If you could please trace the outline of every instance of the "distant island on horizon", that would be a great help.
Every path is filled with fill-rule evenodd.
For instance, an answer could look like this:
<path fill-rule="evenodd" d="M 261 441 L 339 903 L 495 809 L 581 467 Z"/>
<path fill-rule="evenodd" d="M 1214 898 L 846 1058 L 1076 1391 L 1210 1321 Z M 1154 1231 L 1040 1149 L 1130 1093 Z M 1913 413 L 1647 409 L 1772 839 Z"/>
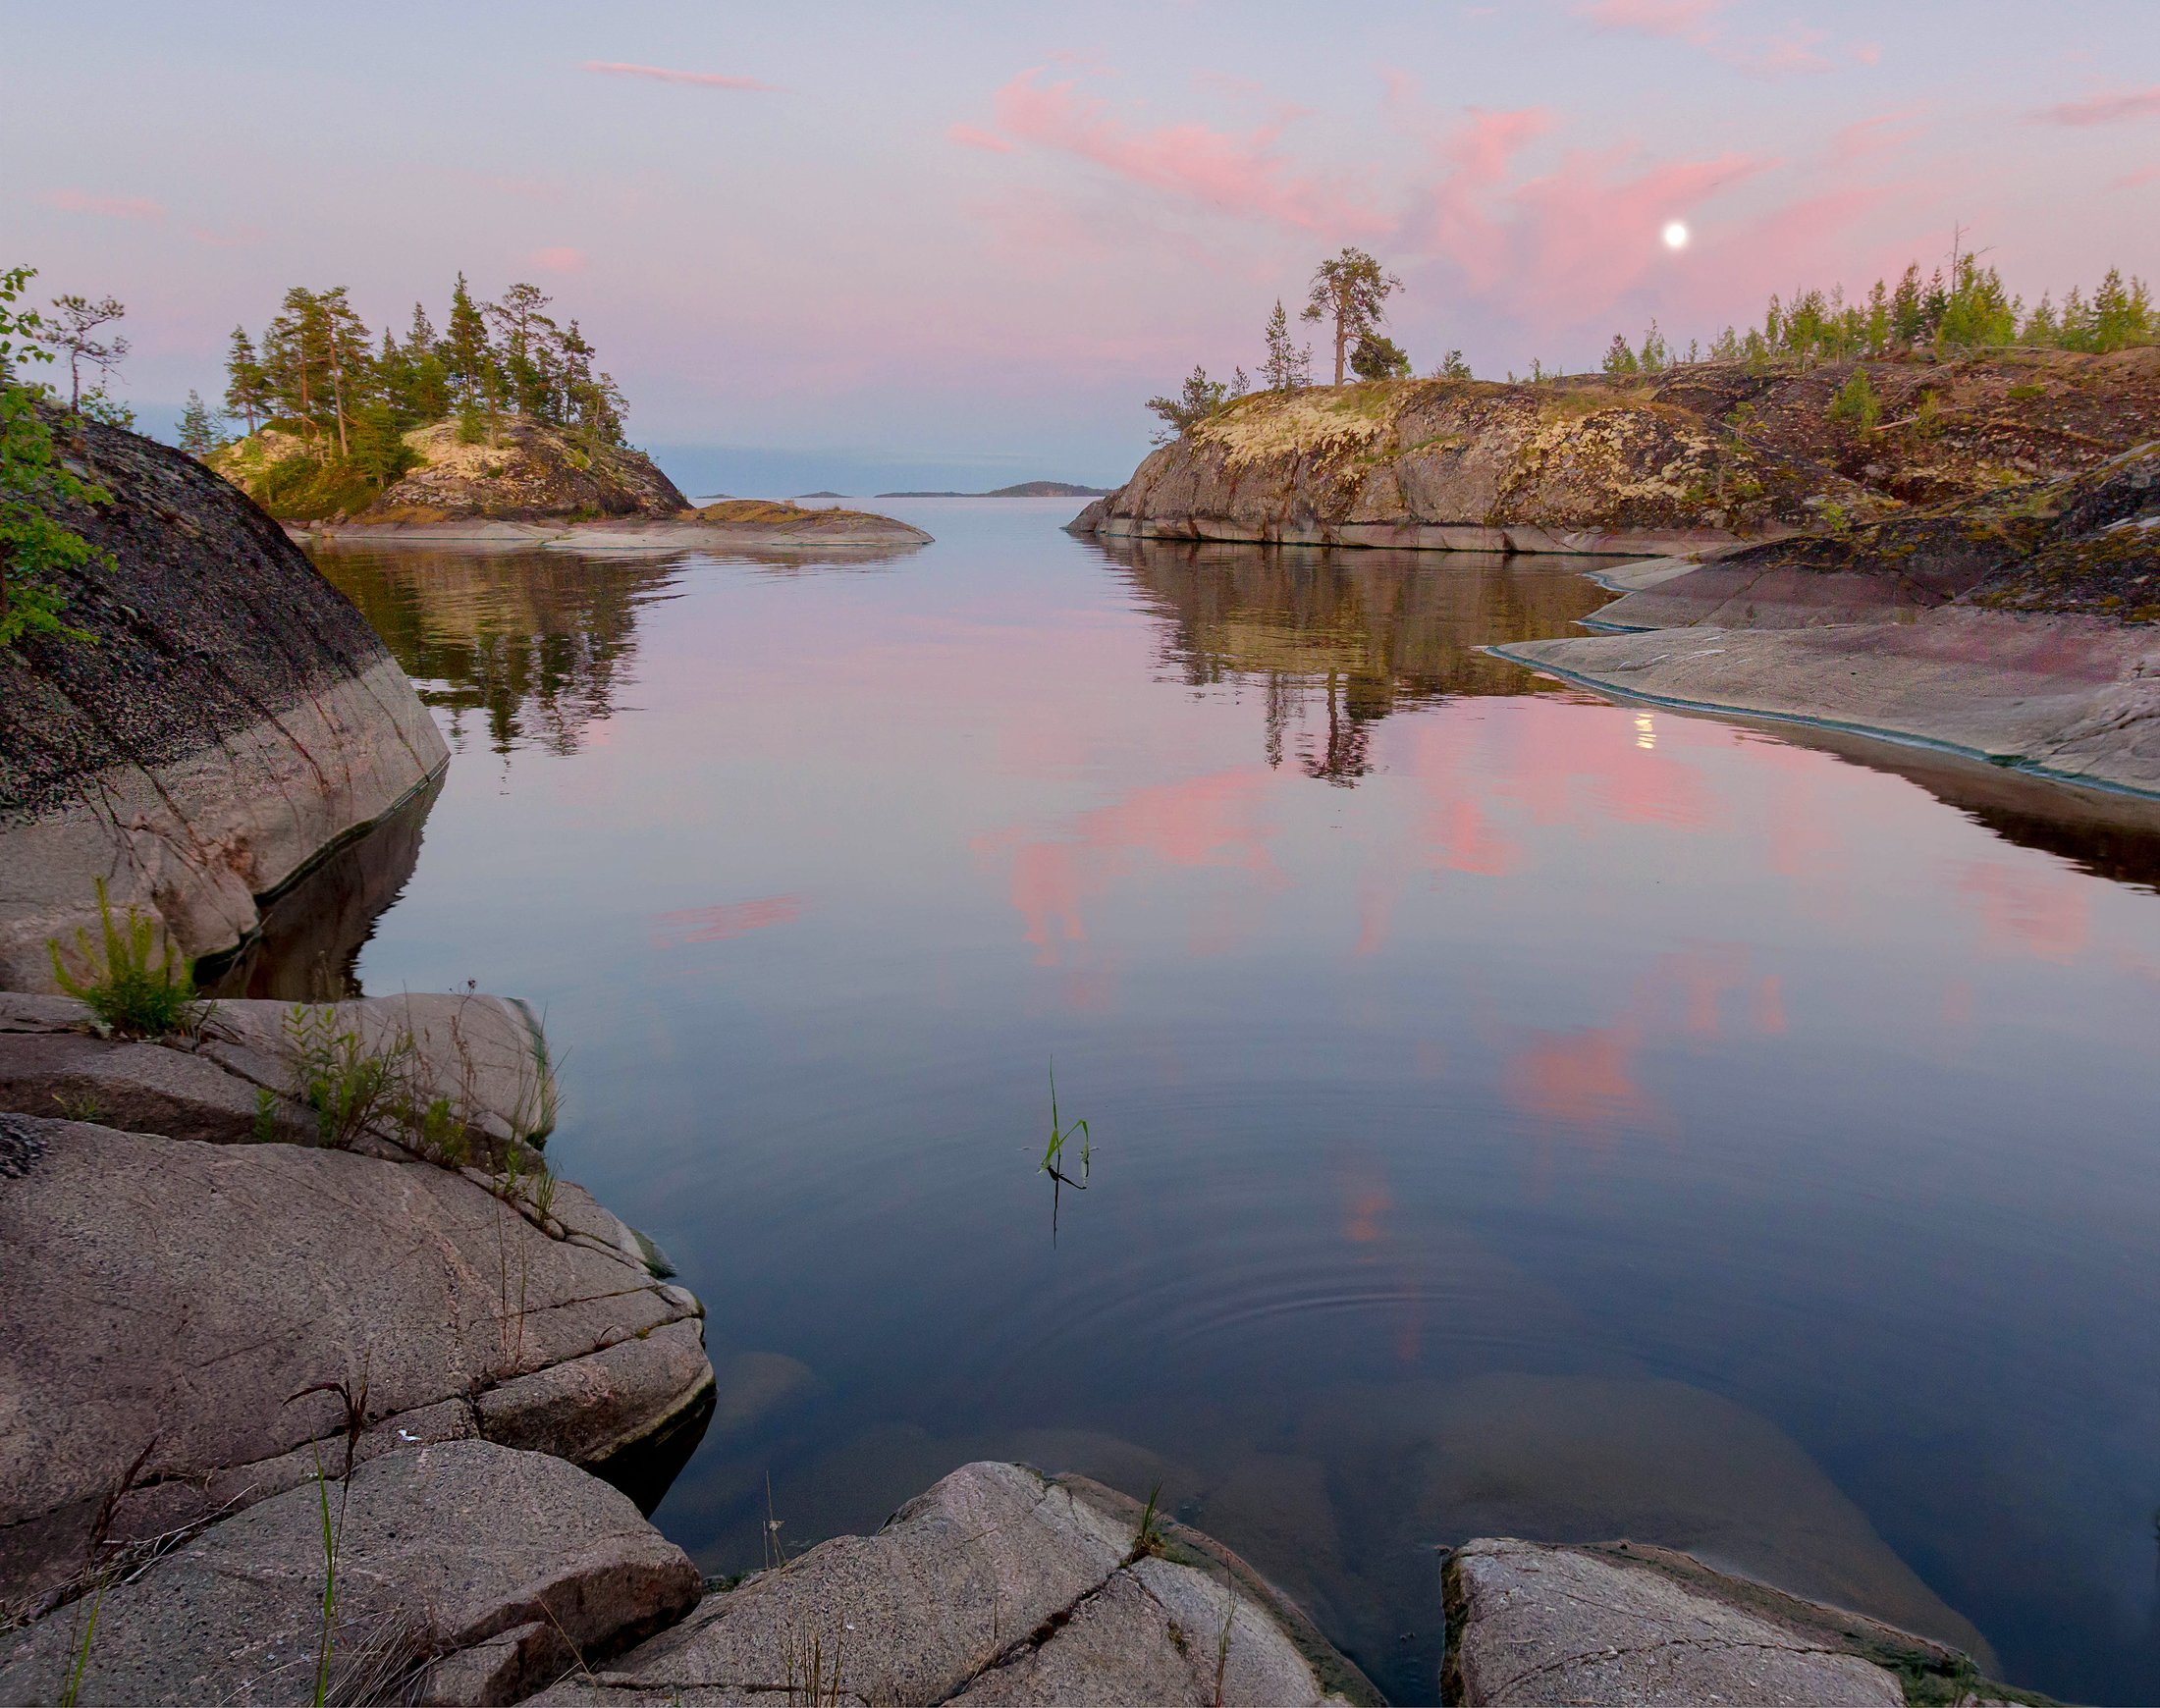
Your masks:
<path fill-rule="evenodd" d="M 1005 498 L 1091 498 L 1107 496 L 1116 489 L 1047 480 L 1035 480 L 985 492 L 973 493 L 948 490 L 933 491 L 896 491 L 876 493 L 876 498 L 935 498 L 957 497 Z M 811 497 L 837 497 L 844 495 L 812 493 Z"/>

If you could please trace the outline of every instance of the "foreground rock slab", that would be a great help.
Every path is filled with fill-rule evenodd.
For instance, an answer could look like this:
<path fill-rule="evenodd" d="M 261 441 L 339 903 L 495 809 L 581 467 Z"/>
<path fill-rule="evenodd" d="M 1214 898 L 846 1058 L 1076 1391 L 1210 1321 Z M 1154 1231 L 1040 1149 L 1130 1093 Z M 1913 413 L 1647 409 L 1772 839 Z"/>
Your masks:
<path fill-rule="evenodd" d="M 216 1145 L 0 1114 L 0 1251 L 6 1252 L 11 1330 L 0 1338 L 0 1415 L 9 1450 L 0 1461 L 0 1599 L 32 1610 L 80 1576 L 95 1547 L 149 1542 L 313 1479 L 319 1457 L 342 1452 L 351 1413 L 360 1414 L 357 1457 L 468 1436 L 543 1450 L 630 1480 L 638 1454 L 700 1421 L 714 1384 L 695 1298 L 656 1278 L 612 1216 L 567 1184 L 544 1205 L 445 1166 L 283 1144 Z"/>
<path fill-rule="evenodd" d="M 360 1466 L 349 1481 L 295 1487 L 206 1530 L 138 1575 L 66 1606 L 0 1642 L 0 1702 L 56 1701 L 76 1662 L 92 1603 L 97 1613 L 75 1700 L 81 1704 L 311 1701 L 321 1660 L 324 1576 L 323 1502 L 338 1535 L 329 1700 L 513 1701 L 585 1659 L 600 1657 L 683 1616 L 697 1601 L 702 1583 L 689 1559 L 646 1522 L 625 1495 L 555 1458 L 473 1440 L 391 1453 Z"/>
<path fill-rule="evenodd" d="M 1903 739 L 2063 779 L 2160 793 L 2160 631 L 2092 617 L 2020 614 L 1949 606 L 1902 621 L 1763 629 L 1693 627 L 1512 644 L 1493 649 L 1498 655 L 1617 695 L 1690 708 L 1754 715 Z"/>
<path fill-rule="evenodd" d="M 1082 1478 L 1051 1478 L 1024 1467 L 984 1462 L 961 1468 L 901 1509 L 875 1537 L 838 1537 L 704 1603 L 689 1619 L 606 1667 L 560 1684 L 539 1699 L 552 1704 L 737 1702 L 789 1694 L 804 1700 L 889 1704 L 1215 1703 L 1282 1704 L 1379 1700 L 1367 1681 L 1231 1554 L 1183 1527 L 1163 1523 L 1159 1553 L 1136 1548 L 1138 1505 Z"/>
<path fill-rule="evenodd" d="M 1923 1699 L 1982 1703 L 2020 1694 L 1988 1683 L 1962 1652 L 1878 1623 L 1717 1573 L 1683 1554 L 1623 1543 L 1585 1548 L 1548 1546 L 1512 1539 L 1479 1539 L 1453 1551 L 1441 1570 L 1449 1645 L 1442 1680 L 1443 1701 L 1493 1708 L 1538 1704 L 1647 1705 L 1721 1702 L 1782 1708 L 1790 1705 L 1846 1704 L 1900 1708 L 1907 1702 L 1906 1679 L 1927 1687 Z"/>
<path fill-rule="evenodd" d="M 47 1118 L 61 1112 L 123 1130 L 215 1143 L 252 1143 L 266 1120 L 274 1137 L 307 1143 L 320 1127 L 300 1094 L 302 1043 L 348 1040 L 353 1053 L 392 1064 L 402 1091 L 422 1106 L 440 1096 L 465 1129 L 475 1156 L 542 1143 L 555 1124 L 558 1092 L 539 1020 L 523 1002 L 476 992 L 409 994 L 316 1004 L 227 998 L 205 1006 L 193 1032 L 153 1041 L 100 1037 L 88 1007 L 69 997 L 0 991 L 0 1108 Z M 396 1147 L 370 1141 L 371 1151 L 396 1155 Z"/>

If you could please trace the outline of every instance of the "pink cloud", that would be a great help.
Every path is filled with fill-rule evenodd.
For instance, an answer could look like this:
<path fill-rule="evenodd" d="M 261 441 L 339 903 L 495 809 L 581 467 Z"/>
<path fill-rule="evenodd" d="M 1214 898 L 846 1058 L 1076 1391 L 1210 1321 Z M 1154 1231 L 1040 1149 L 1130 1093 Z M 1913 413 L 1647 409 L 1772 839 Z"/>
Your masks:
<path fill-rule="evenodd" d="M 1576 15 L 1599 29 L 1696 41 L 1707 39 L 1711 24 L 1724 5 L 1726 0 L 1596 0 L 1578 8 Z"/>
<path fill-rule="evenodd" d="M 2031 115 L 2032 121 L 2076 128 L 2083 128 L 2138 119 L 2160 117 L 2160 83 L 2143 89 L 2101 93 L 2039 110 Z"/>
<path fill-rule="evenodd" d="M 621 62 L 585 61 L 580 69 L 597 74 L 637 78 L 673 83 L 729 90 L 762 92 L 786 92 L 776 86 L 748 77 L 685 71 Z"/>
<path fill-rule="evenodd" d="M 947 128 L 946 134 L 949 140 L 964 146 L 997 153 L 1013 153 L 1015 147 L 1013 143 L 987 131 L 966 123 L 956 122 Z"/>
<path fill-rule="evenodd" d="M 1797 74 L 1821 72 L 1831 69 L 1832 62 L 1815 48 L 1826 39 L 1823 31 L 1797 25 L 1779 36 L 1755 47 L 1720 42 L 1713 45 L 1713 52 L 1724 62 L 1751 75 L 1769 78 Z"/>
<path fill-rule="evenodd" d="M 568 273 L 581 270 L 586 262 L 585 251 L 568 245 L 538 248 L 530 257 L 532 264 L 546 272 Z"/>
<path fill-rule="evenodd" d="M 2113 181 L 2110 187 L 2118 190 L 2135 187 L 2160 180 L 2160 166 L 2150 166 L 2122 176 Z"/>
<path fill-rule="evenodd" d="M 59 188 L 44 193 L 41 198 L 46 204 L 62 211 L 87 213 L 110 218 L 149 221 L 163 220 L 167 210 L 155 200 L 139 196 L 98 196 L 74 188 Z"/>
<path fill-rule="evenodd" d="M 1217 131 L 1194 121 L 1143 131 L 1128 130 L 1108 115 L 1106 101 L 1080 93 L 1076 80 L 1044 84 L 1040 69 L 1021 74 L 997 91 L 992 104 L 998 129 L 1005 137 L 1085 159 L 1126 180 L 1230 214 L 1264 218 L 1308 231 L 1353 234 L 1385 230 L 1386 222 L 1331 180 L 1295 171 L 1275 149 L 1285 122 L 1278 120 L 1242 133 Z"/>
<path fill-rule="evenodd" d="M 1597 29 L 1685 42 L 1705 51 L 1729 66 L 1755 76 L 1773 77 L 1830 69 L 1831 61 L 1815 50 L 1825 38 L 1822 31 L 1798 25 L 1765 41 L 1749 45 L 1726 31 L 1722 17 L 1727 0 L 1593 0 L 1577 8 L 1575 15 Z M 1870 45 L 1856 50 L 1857 56 L 1869 64 L 1877 50 Z"/>
<path fill-rule="evenodd" d="M 1472 174 L 1443 187 L 1436 196 L 1435 241 L 1480 293 L 1506 288 L 1512 298 L 1535 315 L 1583 317 L 1597 314 L 1667 258 L 1658 235 L 1665 221 L 1690 212 L 1715 190 L 1765 171 L 1771 161 L 1733 154 L 1703 161 L 1673 161 L 1631 170 L 1628 149 L 1570 151 L 1554 170 L 1499 193 L 1479 198 L 1476 190 L 1492 180 Z"/>
<path fill-rule="evenodd" d="M 1905 144 L 1918 134 L 1921 128 L 1916 121 L 1916 112 L 1909 109 L 1858 121 L 1844 126 L 1833 134 L 1828 152 L 1830 163 L 1840 165 L 1891 151 Z"/>

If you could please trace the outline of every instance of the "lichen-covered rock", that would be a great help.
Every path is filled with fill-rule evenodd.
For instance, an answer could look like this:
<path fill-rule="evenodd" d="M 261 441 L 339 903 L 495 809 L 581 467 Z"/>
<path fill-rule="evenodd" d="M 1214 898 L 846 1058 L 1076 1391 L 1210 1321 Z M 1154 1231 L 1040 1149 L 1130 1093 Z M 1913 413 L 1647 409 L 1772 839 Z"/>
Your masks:
<path fill-rule="evenodd" d="M 1049 1478 L 1024 1467 L 984 1462 L 963 1467 L 900 1509 L 875 1537 L 838 1537 L 704 1603 L 688 1620 L 588 1677 L 563 1682 L 540 1699 L 551 1704 L 749 1700 L 788 1692 L 804 1700 L 924 1704 L 1282 1704 L 1378 1700 L 1363 1677 L 1232 1554 L 1168 1522 L 1149 1550 L 1137 1547 L 1140 1507 L 1083 1478 Z"/>
<path fill-rule="evenodd" d="M 68 460 L 112 493 L 111 505 L 72 508 L 65 517 L 112 561 L 64 575 L 68 621 L 92 638 L 29 637 L 0 653 L 0 987 L 54 989 L 48 943 L 97 927 L 93 881 L 106 880 L 116 908 L 135 904 L 161 920 L 186 956 L 230 950 L 257 927 L 260 904 L 340 839 L 380 819 L 426 784 L 448 760 L 444 740 L 405 675 L 361 616 L 255 505 L 193 459 L 126 431 L 55 422 Z"/>
<path fill-rule="evenodd" d="M 1855 481 L 1780 454 L 1686 408 L 1656 401 L 1647 388 L 1622 390 L 1593 383 L 1565 388 L 1433 381 L 1378 383 L 1249 396 L 1149 456 L 1123 489 L 1090 507 L 1074 527 L 1103 534 L 1490 550 L 1644 553 L 1780 533 L 1809 525 L 1832 504 L 1844 514 L 1869 514 L 1882 506 Z"/>
<path fill-rule="evenodd" d="M 456 422 L 446 420 L 411 429 L 403 437 L 417 464 L 369 501 L 351 506 L 370 522 L 436 523 L 459 519 L 523 520 L 544 517 L 671 516 L 687 506 L 683 496 L 644 453 L 624 446 L 602 445 L 523 416 L 505 415 L 488 424 L 474 443 L 461 440 Z M 268 427 L 212 454 L 213 467 L 291 521 L 320 519 L 316 507 L 282 505 L 276 495 L 291 482 L 292 463 L 317 460 L 318 449 L 295 435 Z"/>
<path fill-rule="evenodd" d="M 1694 363 L 1654 375 L 1498 384 L 1453 381 L 1383 382 L 1246 397 L 1149 456 L 1121 490 L 1089 506 L 1070 525 L 1074 532 L 1348 545 L 1647 555 L 1805 534 L 1841 538 L 1911 506 L 1982 505 L 1992 516 L 2008 515 L 2004 495 L 2080 476 L 2151 438 L 2160 416 L 2160 349 L 2097 355 L 2000 349 L 1945 361 L 1923 352 L 1824 364 Z M 1842 390 L 1863 373 L 1877 406 L 1877 424 L 1866 429 L 1835 405 Z"/>
<path fill-rule="evenodd" d="M 0 1604 L 33 1606 L 81 1575 L 91 1541 L 136 1544 L 311 1480 L 319 1459 L 344 1453 L 350 1407 L 359 1414 L 358 1458 L 419 1443 L 474 1437 L 547 1451 L 635 1484 L 637 1448 L 693 1439 L 714 1386 L 695 1298 L 656 1276 L 619 1223 L 567 1184 L 537 1192 L 435 1164 L 283 1144 L 207 1144 L 0 1114 L 0 1251 L 5 1253 L 10 1330 L 0 1340 Z"/>
<path fill-rule="evenodd" d="M 549 516 L 656 516 L 673 514 L 686 507 L 685 498 L 644 453 L 625 447 L 597 445 L 522 417 L 506 417 L 477 443 L 461 443 L 455 422 L 442 422 L 408 431 L 405 442 L 422 462 L 394 483 L 362 515 L 368 520 L 421 522 L 465 517 L 519 519 Z"/>
<path fill-rule="evenodd" d="M 1651 1705 L 1719 1702 L 1797 1708 L 1827 1704 L 1904 1708 L 1907 1679 L 1920 1687 L 1911 1700 L 1976 1702 L 1996 1692 L 1963 1652 L 1874 1621 L 1714 1572 L 1685 1554 L 1625 1543 L 1561 1548 L 1509 1539 L 1480 1539 L 1452 1551 L 1442 1567 L 1442 1587 L 1449 1630 L 1441 1698 L 1471 1708 L 1523 1708 L 1535 1704 Z"/>
<path fill-rule="evenodd" d="M 148 1566 L 0 1639 L 0 1700 L 117 1704 L 310 1701 L 321 1669 L 325 1574 L 322 1505 L 328 1499 L 337 1542 L 327 1696 L 333 1701 L 509 1702 L 678 1618 L 697 1602 L 702 1582 L 687 1556 L 656 1532 L 623 1494 L 554 1457 L 464 1439 L 388 1453 L 360 1465 L 346 1483 L 335 1450 L 320 1492 L 312 1479 L 215 1524 Z M 76 1688 L 68 1690 L 93 1597 L 97 1620 Z"/>

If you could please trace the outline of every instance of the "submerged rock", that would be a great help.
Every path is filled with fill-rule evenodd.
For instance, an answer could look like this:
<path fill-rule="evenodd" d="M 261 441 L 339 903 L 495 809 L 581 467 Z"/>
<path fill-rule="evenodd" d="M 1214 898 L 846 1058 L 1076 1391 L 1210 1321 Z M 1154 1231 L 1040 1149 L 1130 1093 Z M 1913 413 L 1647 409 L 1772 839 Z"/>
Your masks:
<path fill-rule="evenodd" d="M 1510 1539 L 1480 1539 L 1452 1551 L 1441 1569 L 1449 1636 L 1442 1700 L 1483 1708 L 1537 1704 L 1749 1703 L 1766 1705 L 1869 1704 L 1900 1708 L 1910 1700 L 1982 1702 L 2020 1694 L 1989 1683 L 1962 1652 L 1864 1618 L 1712 1571 L 1687 1555 L 1623 1543 L 1562 1548 Z"/>
<path fill-rule="evenodd" d="M 565 1681 L 539 1699 L 552 1704 L 744 1700 L 767 1693 L 897 1704 L 1044 1704 L 1081 1702 L 1279 1704 L 1379 1700 L 1361 1675 L 1233 1555 L 1179 1525 L 1161 1522 L 1160 1543 L 1139 1549 L 1140 1507 L 1083 1478 L 1050 1478 L 1024 1467 L 981 1462 L 961 1468 L 901 1508 L 875 1537 L 838 1537 L 704 1603 L 688 1620 L 588 1676 Z"/>
<path fill-rule="evenodd" d="M 325 580 L 265 513 L 193 458 L 118 428 L 55 425 L 67 457 L 113 495 L 111 505 L 75 508 L 64 517 L 112 561 L 62 575 L 68 621 L 92 639 L 38 636 L 0 651 L 0 987 L 54 989 L 48 940 L 73 945 L 78 930 L 97 931 L 94 881 L 106 880 L 116 909 L 133 904 L 161 921 L 184 955 L 197 957 L 234 949 L 258 926 L 260 906 L 336 843 L 377 821 L 422 787 L 447 763 L 447 746 L 405 675 L 353 606 Z"/>
<path fill-rule="evenodd" d="M 92 1592 L 96 1617 L 75 1700 L 82 1704 L 310 1701 L 321 1665 L 325 1565 L 323 1507 L 327 1500 L 337 1540 L 328 1698 L 333 1701 L 510 1702 L 683 1616 L 701 1594 L 696 1568 L 618 1491 L 556 1458 L 466 1439 L 389 1453 L 361 1465 L 343 1482 L 338 1450 L 325 1450 L 327 1482 L 291 1488 L 206 1529 L 139 1572 Z M 92 1600 L 70 1603 L 0 1641 L 0 1701 L 58 1700 L 78 1658 Z"/>

